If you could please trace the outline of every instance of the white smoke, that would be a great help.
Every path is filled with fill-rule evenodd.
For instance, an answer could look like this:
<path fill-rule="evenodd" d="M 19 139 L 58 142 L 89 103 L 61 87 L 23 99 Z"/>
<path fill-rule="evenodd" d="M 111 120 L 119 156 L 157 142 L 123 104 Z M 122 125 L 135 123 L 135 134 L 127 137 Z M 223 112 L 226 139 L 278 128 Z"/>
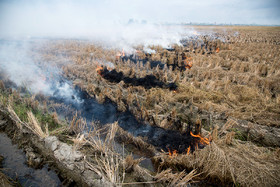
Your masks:
<path fill-rule="evenodd" d="M 174 44 L 180 44 L 180 40 L 184 37 L 192 35 L 193 31 L 178 25 L 174 25 L 160 24 L 157 19 L 148 19 L 151 17 L 138 14 L 143 10 L 129 6 L 130 1 L 125 0 L 117 1 L 110 0 L 98 1 L 83 1 L 63 0 L 59 1 L 29 0 L 15 0 L 13 1 L 0 1 L 0 43 L 2 41 L 0 55 L 0 69 L 6 72 L 11 80 L 20 86 L 27 85 L 30 90 L 34 93 L 42 92 L 46 95 L 54 95 L 54 89 L 59 90 L 59 94 L 69 97 L 73 94 L 69 86 L 65 85 L 57 85 L 53 84 L 48 81 L 48 72 L 43 68 L 38 66 L 28 54 L 28 41 L 38 38 L 80 39 L 92 41 L 105 47 L 122 49 L 127 53 L 133 53 L 136 46 L 142 46 L 145 51 L 151 53 L 155 52 L 149 47 L 156 44 L 167 48 Z M 25 42 L 3 43 L 4 40 L 17 41 L 28 40 Z M 107 66 L 114 67 L 109 62 L 103 62 Z M 136 4 L 143 6 L 142 1 L 137 1 Z M 50 70 L 56 72 L 57 75 L 60 70 Z M 133 11 L 136 10 L 140 12 Z"/>
<path fill-rule="evenodd" d="M 37 92 L 42 92 L 49 95 L 51 89 L 49 84 L 45 80 L 45 75 L 43 71 L 39 67 L 35 65 L 33 61 L 27 54 L 25 50 L 28 46 L 28 43 L 16 41 L 10 42 L 5 41 L 0 43 L 0 60 L 1 70 L 5 72 L 9 79 L 15 83 L 20 86 L 28 86 L 28 89 L 34 93 Z"/>
<path fill-rule="evenodd" d="M 158 22 L 159 19 L 152 19 L 151 15 L 145 16 L 145 9 L 141 10 L 133 6 L 128 6 L 131 2 L 126 0 L 118 1 L 107 0 L 101 1 L 41 1 L 23 1 L 19 0 L 10 2 L 8 1 L 0 2 L 0 38 L 25 38 L 36 37 L 67 38 L 88 39 L 102 44 L 106 46 L 125 50 L 125 52 L 132 52 L 134 46 L 142 45 L 147 48 L 150 45 L 159 45 L 167 47 L 173 44 L 179 44 L 183 36 L 189 35 L 193 32 L 179 25 L 173 25 L 161 24 L 164 22 Z M 135 6 L 144 6 L 141 1 L 133 2 Z M 161 13 L 155 11 L 154 18 Z M 172 15 L 168 14 L 164 17 L 172 17 Z M 147 8 L 150 6 L 147 3 Z"/>
<path fill-rule="evenodd" d="M 54 67 L 49 67 L 45 64 L 44 66 L 39 66 L 34 60 L 40 60 L 40 58 L 35 58 L 31 51 L 31 47 L 35 41 L 30 41 L 0 41 L 0 72 L 4 73 L 6 78 L 13 82 L 18 86 L 27 88 L 32 94 L 41 93 L 47 96 L 53 96 L 64 99 L 70 101 L 78 97 L 73 97 L 77 94 L 71 85 L 67 81 L 59 82 L 61 77 L 60 70 Z M 81 101 L 75 101 L 79 103 L 83 101 Z"/>

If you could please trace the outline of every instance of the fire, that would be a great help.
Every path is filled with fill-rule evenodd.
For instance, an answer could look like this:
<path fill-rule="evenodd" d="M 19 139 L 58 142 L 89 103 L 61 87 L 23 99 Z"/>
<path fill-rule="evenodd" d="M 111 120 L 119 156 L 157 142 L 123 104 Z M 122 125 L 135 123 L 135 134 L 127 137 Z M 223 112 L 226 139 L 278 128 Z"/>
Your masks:
<path fill-rule="evenodd" d="M 96 70 L 99 75 L 101 75 L 102 71 L 103 71 L 103 67 L 101 66 L 97 66 Z"/>
<path fill-rule="evenodd" d="M 216 53 L 219 53 L 220 49 L 219 46 L 216 50 Z"/>
<path fill-rule="evenodd" d="M 190 148 L 192 147 L 189 146 L 186 151 L 187 151 L 187 155 L 189 155 L 190 151 Z"/>
<path fill-rule="evenodd" d="M 190 57 L 186 57 L 184 60 L 185 67 L 188 69 L 191 69 L 192 65 L 193 65 L 192 58 Z"/>
<path fill-rule="evenodd" d="M 170 151 L 168 148 L 168 153 L 169 151 L 168 155 L 171 157 L 176 157 L 178 155 L 177 150 Z"/>
<path fill-rule="evenodd" d="M 197 139 L 193 139 L 194 141 L 193 143 L 189 145 L 187 149 L 185 149 L 186 156 L 187 154 L 188 156 L 191 152 L 191 150 L 194 151 L 199 149 L 199 145 L 209 145 L 211 140 L 211 137 L 209 133 L 209 138 L 202 137 L 200 134 L 194 135 L 196 134 L 193 134 L 190 130 L 190 135 L 195 138 L 199 138 Z M 174 158 L 174 157 L 178 156 L 178 152 L 177 150 L 173 150 L 173 151 L 168 148 L 168 154 L 170 158 Z M 197 141 L 198 140 L 200 141 Z"/>
<path fill-rule="evenodd" d="M 199 135 L 195 135 L 191 132 L 190 131 L 190 135 L 194 137 L 201 139 L 199 140 L 201 144 L 205 145 L 209 145 L 210 142 L 208 138 L 203 138 L 203 137 Z"/>

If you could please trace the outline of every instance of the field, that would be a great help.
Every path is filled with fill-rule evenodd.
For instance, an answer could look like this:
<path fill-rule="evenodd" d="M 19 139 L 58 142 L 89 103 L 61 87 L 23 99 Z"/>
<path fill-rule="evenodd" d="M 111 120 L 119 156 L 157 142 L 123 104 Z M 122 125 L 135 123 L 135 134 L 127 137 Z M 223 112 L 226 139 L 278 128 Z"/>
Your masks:
<path fill-rule="evenodd" d="M 145 128 L 128 121 L 125 125 L 114 123 L 99 127 L 97 121 L 90 136 L 81 138 L 81 134 L 86 128 L 82 118 L 87 118 L 87 111 L 82 108 L 71 121 L 67 135 L 55 130 L 62 128 L 57 115 L 61 109 L 64 114 L 66 109 L 44 97 L 42 93 L 38 93 L 21 101 L 19 94 L 4 90 L 1 99 L 2 105 L 8 107 L 8 100 L 15 103 L 19 100 L 36 110 L 32 111 L 43 125 L 41 130 L 34 132 L 45 138 L 48 129 L 65 141 L 65 137 L 72 137 L 71 141 L 85 154 L 93 154 L 88 149 L 87 144 L 91 144 L 93 152 L 101 153 L 92 170 L 101 175 L 107 175 L 106 179 L 115 185 L 126 184 L 134 184 L 135 180 L 143 185 L 185 185 L 189 183 L 196 183 L 200 185 L 275 186 L 279 185 L 280 149 L 280 27 L 202 26 L 193 26 L 194 32 L 191 37 L 186 37 L 181 40 L 181 45 L 175 44 L 168 49 L 158 45 L 149 47 L 149 53 L 143 45 L 134 46 L 133 54 L 124 50 L 106 47 L 88 40 L 45 40 L 31 45 L 31 49 L 28 53 L 40 68 L 47 69 L 45 79 L 52 81 L 57 81 L 52 71 L 44 67 L 55 67 L 61 70 L 62 79 L 72 82 L 75 87 L 90 98 L 95 98 L 100 105 L 113 104 L 117 110 L 116 115 L 131 115 L 136 118 L 137 124 L 142 124 Z M 134 175 L 126 181 L 120 168 L 124 168 L 127 173 L 148 171 L 142 170 L 139 164 L 142 159 L 134 160 L 131 155 L 124 158 L 111 147 L 114 140 L 121 144 L 130 145 L 129 150 L 151 160 L 155 171 L 149 171 L 149 181 L 137 181 Z M 33 118 L 24 106 L 12 105 L 16 116 L 30 122 Z M 56 111 L 51 116 L 40 117 L 41 113 L 37 111 L 40 107 L 51 112 Z M 0 85 L 3 91 L 9 84 L 5 78 L 1 78 L 3 83 Z M 103 132 L 107 132 L 106 138 L 96 139 L 102 136 Z M 153 131 L 145 134 L 143 129 Z M 174 133 L 180 137 L 170 138 Z M 66 106 L 68 101 L 62 98 Z M 190 29 L 188 25 L 184 29 Z"/>

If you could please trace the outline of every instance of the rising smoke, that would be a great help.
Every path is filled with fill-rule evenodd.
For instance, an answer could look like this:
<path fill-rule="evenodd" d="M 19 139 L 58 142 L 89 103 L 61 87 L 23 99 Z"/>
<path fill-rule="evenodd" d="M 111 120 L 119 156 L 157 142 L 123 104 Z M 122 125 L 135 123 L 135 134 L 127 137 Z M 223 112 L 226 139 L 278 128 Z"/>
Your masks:
<path fill-rule="evenodd" d="M 5 1 L 0 3 L 1 8 L 0 15 L 0 38 L 21 38 L 39 37 L 89 39 L 102 44 L 106 46 L 121 49 L 125 49 L 126 52 L 132 52 L 133 46 L 142 45 L 147 48 L 150 45 L 160 45 L 164 47 L 168 47 L 172 44 L 180 44 L 180 40 L 183 35 L 191 35 L 193 31 L 184 29 L 180 26 L 170 26 L 162 24 L 164 22 L 157 16 L 163 14 L 157 9 L 154 10 L 154 15 L 151 15 L 149 4 L 148 3 L 145 9 L 141 9 L 146 2 L 135 1 L 130 7 L 131 2 L 126 0 L 116 1 L 109 0 L 101 1 L 31 1 Z M 164 17 L 172 17 L 174 20 L 174 16 L 168 14 Z"/>
<path fill-rule="evenodd" d="M 41 68 L 34 64 L 33 60 L 28 56 L 26 49 L 29 48 L 29 44 L 25 42 L 15 41 L 2 41 L 0 47 L 0 60 L 1 70 L 5 72 L 5 76 L 10 80 L 20 86 L 27 87 L 33 92 L 42 92 L 48 95 L 51 95 L 51 90 L 50 85 L 46 83 L 45 76 L 46 78 L 45 72 L 43 72 Z"/>
<path fill-rule="evenodd" d="M 142 45 L 146 52 L 152 53 L 155 52 L 148 47 L 151 45 L 160 45 L 163 47 L 169 47 L 173 44 L 180 44 L 182 38 L 193 34 L 193 30 L 187 30 L 179 26 L 170 26 L 157 22 L 157 19 L 148 20 L 152 15 L 146 16 L 142 13 L 132 11 L 138 8 L 128 6 L 129 1 L 125 0 L 117 1 L 108 0 L 102 1 L 84 1 L 78 2 L 62 0 L 63 1 L 51 1 L 15 0 L 13 1 L 0 1 L 0 39 L 2 39 L 0 47 L 0 70 L 4 71 L 12 81 L 21 86 L 28 86 L 31 92 L 36 93 L 41 92 L 47 95 L 59 94 L 70 98 L 73 93 L 68 85 L 58 85 L 48 80 L 48 76 L 51 71 L 53 75 L 58 75 L 60 70 L 38 66 L 30 56 L 29 52 L 30 48 L 29 43 L 37 38 L 66 39 L 70 38 L 87 40 L 105 47 L 122 49 L 127 53 L 131 53 L 135 51 L 135 46 Z M 135 2 L 135 5 L 141 5 L 140 1 Z M 4 42 L 8 40 L 11 42 Z"/>
<path fill-rule="evenodd" d="M 76 97 L 76 92 L 69 82 L 63 79 L 61 75 L 61 70 L 53 66 L 49 66 L 48 64 L 44 63 L 36 63 L 36 61 L 41 61 L 40 57 L 36 58 L 32 52 L 32 47 L 31 41 L 0 41 L 0 74 L 2 79 L 10 80 L 14 83 L 19 87 L 27 89 L 30 93 L 35 94 L 40 93 L 46 96 L 54 96 L 57 98 L 63 98 L 65 101 L 77 103 L 83 102 Z"/>

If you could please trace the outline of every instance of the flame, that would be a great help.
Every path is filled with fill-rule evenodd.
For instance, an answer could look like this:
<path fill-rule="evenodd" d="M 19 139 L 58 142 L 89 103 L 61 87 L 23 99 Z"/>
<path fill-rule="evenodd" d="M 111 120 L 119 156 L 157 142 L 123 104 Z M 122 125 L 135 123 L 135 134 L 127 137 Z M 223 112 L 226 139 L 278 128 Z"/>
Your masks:
<path fill-rule="evenodd" d="M 194 148 L 194 150 L 198 150 L 199 149 L 198 145 L 199 143 L 204 145 L 208 145 L 210 144 L 210 140 L 207 138 L 202 137 L 200 134 L 196 135 L 191 132 L 190 133 L 190 134 L 192 137 L 199 138 L 199 142 L 195 142 L 197 143 L 193 146 Z M 168 147 L 168 154 L 170 158 L 172 158 L 178 156 L 178 151 L 176 150 L 171 151 Z M 189 147 L 185 150 L 187 155 L 189 155 L 191 150 L 191 145 L 189 145 Z"/>
<path fill-rule="evenodd" d="M 177 150 L 170 151 L 168 148 L 168 150 L 169 154 L 168 152 L 169 157 L 176 157 L 178 155 Z"/>
<path fill-rule="evenodd" d="M 187 151 L 187 155 L 189 155 L 190 151 L 190 148 L 192 147 L 189 146 L 186 151 Z"/>
<path fill-rule="evenodd" d="M 102 71 L 103 71 L 103 67 L 101 66 L 97 66 L 96 70 L 99 75 L 101 75 Z"/>
<path fill-rule="evenodd" d="M 203 138 L 203 137 L 199 135 L 195 135 L 191 132 L 190 131 L 190 135 L 194 137 L 201 139 L 199 140 L 201 144 L 205 145 L 209 145 L 210 142 L 208 138 Z"/>
<path fill-rule="evenodd" d="M 122 49 L 122 57 L 126 56 L 125 55 L 124 49 Z"/>
<path fill-rule="evenodd" d="M 184 60 L 184 62 L 186 69 L 191 69 L 192 65 L 193 65 L 192 58 L 190 57 L 186 57 Z"/>
<path fill-rule="evenodd" d="M 216 50 L 216 53 L 219 53 L 220 49 L 219 46 Z"/>

